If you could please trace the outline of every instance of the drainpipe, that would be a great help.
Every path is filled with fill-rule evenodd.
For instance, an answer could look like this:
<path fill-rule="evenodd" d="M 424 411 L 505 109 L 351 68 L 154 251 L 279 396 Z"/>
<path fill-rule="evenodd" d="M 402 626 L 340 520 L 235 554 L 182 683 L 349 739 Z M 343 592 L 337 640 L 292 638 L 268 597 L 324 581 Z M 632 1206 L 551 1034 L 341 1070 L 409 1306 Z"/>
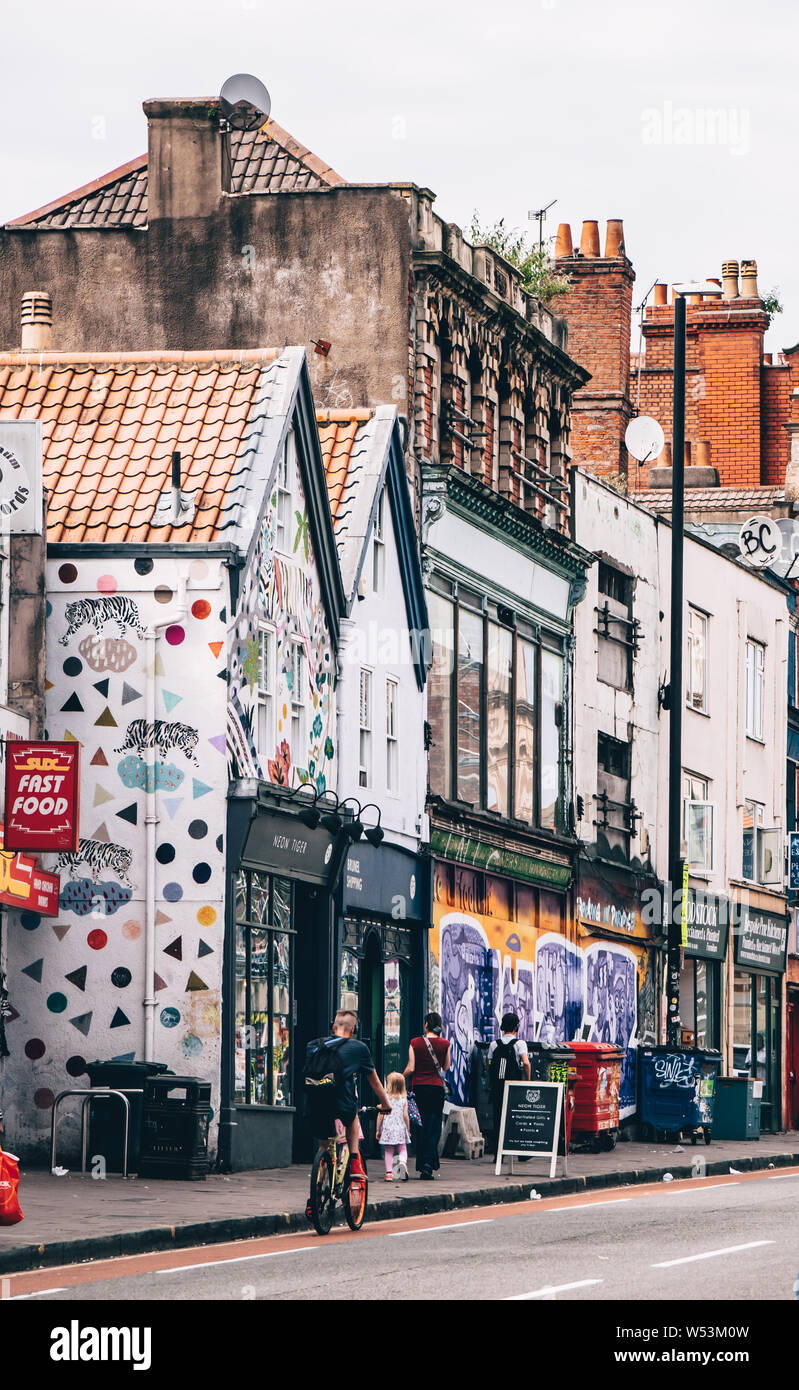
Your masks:
<path fill-rule="evenodd" d="M 156 828 L 159 821 L 155 783 L 155 741 L 145 749 L 146 846 L 145 939 L 145 988 L 144 1009 L 145 1023 L 144 1062 L 154 1061 L 155 959 L 155 870 Z M 156 681 L 155 662 L 157 651 L 157 639 L 160 632 L 185 618 L 188 610 L 187 595 L 188 575 L 188 570 L 178 578 L 177 607 L 159 622 L 147 628 L 144 637 L 148 659 L 146 666 L 146 721 L 149 726 L 155 725 Z"/>

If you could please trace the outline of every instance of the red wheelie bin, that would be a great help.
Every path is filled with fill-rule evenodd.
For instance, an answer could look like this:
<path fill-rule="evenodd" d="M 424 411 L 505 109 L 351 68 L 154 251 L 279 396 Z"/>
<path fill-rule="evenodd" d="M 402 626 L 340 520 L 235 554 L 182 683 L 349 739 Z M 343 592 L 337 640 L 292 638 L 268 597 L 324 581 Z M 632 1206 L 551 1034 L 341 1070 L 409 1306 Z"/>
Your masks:
<path fill-rule="evenodd" d="M 619 1047 L 609 1043 L 572 1041 L 569 1046 L 575 1055 L 577 1079 L 574 1091 L 574 1110 L 572 1120 L 572 1132 L 575 1143 L 587 1143 L 594 1153 L 615 1148 L 619 1126 L 619 1096 L 622 1064 L 625 1054 Z"/>

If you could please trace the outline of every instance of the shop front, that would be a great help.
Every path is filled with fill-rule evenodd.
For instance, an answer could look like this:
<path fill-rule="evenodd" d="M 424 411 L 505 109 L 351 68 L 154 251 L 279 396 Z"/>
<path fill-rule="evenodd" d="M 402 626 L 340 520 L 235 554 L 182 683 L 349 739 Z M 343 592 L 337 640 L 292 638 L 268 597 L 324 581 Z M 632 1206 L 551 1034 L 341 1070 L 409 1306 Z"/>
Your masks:
<path fill-rule="evenodd" d="M 297 798 L 270 784 L 248 780 L 231 783 L 228 799 L 226 942 L 223 982 L 223 1036 L 219 1150 L 223 1168 L 234 1170 L 286 1166 L 305 1143 L 298 1107 L 298 1088 L 307 1041 L 327 1031 L 333 1012 L 333 954 L 336 886 L 349 840 L 344 828 L 329 829 L 306 814 Z"/>
<path fill-rule="evenodd" d="M 729 903 L 727 899 L 689 886 L 686 916 L 686 937 L 680 981 L 680 1012 L 682 1023 L 682 1041 L 684 1045 L 721 1051 L 722 1045 L 723 985 L 729 933 Z"/>
<path fill-rule="evenodd" d="M 578 1030 L 569 1036 L 616 1045 L 625 1051 L 620 1088 L 620 1118 L 629 1119 L 637 1112 L 636 1063 L 638 1044 L 656 1042 L 658 957 L 650 926 L 642 909 L 656 889 L 656 879 L 645 873 L 632 871 L 609 863 L 581 857 L 578 861 L 578 877 L 575 898 L 576 946 L 578 966 L 582 980 L 582 1014 Z"/>
<path fill-rule="evenodd" d="M 369 1046 L 379 1075 L 384 1078 L 392 1070 L 402 1071 L 407 1062 L 410 1038 L 420 1032 L 425 1008 L 425 976 L 430 917 L 430 859 L 398 846 L 357 841 L 349 846 L 340 882 L 340 906 L 338 950 L 338 1007 L 353 1009 L 359 1016 L 359 1037 Z"/>
<path fill-rule="evenodd" d="M 782 1127 L 782 1064 L 784 979 L 786 970 L 789 920 L 785 914 L 777 914 L 742 904 L 738 908 L 739 918 L 734 931 L 733 1021 L 733 1074 L 754 1078 L 761 1086 L 761 1130 L 773 1133 Z"/>

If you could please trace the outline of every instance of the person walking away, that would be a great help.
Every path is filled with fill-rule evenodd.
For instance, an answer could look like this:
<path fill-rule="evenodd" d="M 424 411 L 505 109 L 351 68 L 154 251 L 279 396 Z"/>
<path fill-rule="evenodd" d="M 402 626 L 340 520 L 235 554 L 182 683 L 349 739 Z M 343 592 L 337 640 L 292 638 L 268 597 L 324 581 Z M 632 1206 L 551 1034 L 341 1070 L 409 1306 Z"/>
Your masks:
<path fill-rule="evenodd" d="M 501 1018 L 500 1039 L 492 1042 L 489 1049 L 489 1086 L 491 1099 L 493 1124 L 489 1152 L 496 1157 L 505 1086 L 506 1081 L 530 1079 L 531 1069 L 527 1045 L 524 1040 L 518 1038 L 519 1018 L 514 1012 L 508 1012 Z"/>
<path fill-rule="evenodd" d="M 403 1074 L 412 1077 L 412 1085 L 421 1117 L 421 1131 L 417 1143 L 416 1167 L 421 1179 L 427 1180 L 437 1176 L 440 1165 L 438 1151 L 446 1093 L 443 1074 L 451 1067 L 451 1053 L 449 1041 L 441 1036 L 443 1026 L 441 1016 L 433 1011 L 424 1018 L 424 1034 L 411 1040 L 408 1063 Z"/>
<path fill-rule="evenodd" d="M 383 1148 L 386 1170 L 385 1181 L 393 1181 L 393 1168 L 395 1148 L 397 1152 L 397 1178 L 401 1181 L 407 1180 L 407 1148 L 410 1138 L 410 1127 L 405 1080 L 403 1074 L 393 1071 L 387 1077 L 386 1088 L 391 1108 L 390 1115 L 378 1114 L 376 1137 Z"/>

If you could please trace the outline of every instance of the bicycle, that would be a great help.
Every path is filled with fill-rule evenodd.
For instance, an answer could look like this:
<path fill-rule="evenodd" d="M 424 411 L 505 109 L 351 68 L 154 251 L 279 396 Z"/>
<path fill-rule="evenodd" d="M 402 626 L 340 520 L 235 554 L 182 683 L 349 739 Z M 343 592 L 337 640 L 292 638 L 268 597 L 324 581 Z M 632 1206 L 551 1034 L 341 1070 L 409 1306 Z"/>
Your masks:
<path fill-rule="evenodd" d="M 309 1198 L 305 1213 L 319 1235 L 328 1235 L 334 1223 L 336 1202 L 341 1200 L 346 1221 L 351 1230 L 356 1231 L 362 1226 L 366 1213 L 368 1197 L 368 1179 L 366 1174 L 352 1174 L 350 1168 L 351 1155 L 346 1138 L 334 1134 L 330 1136 L 314 1155 L 311 1173 Z M 378 1113 L 380 1107 L 361 1107 L 358 1112 L 359 1116 Z"/>

